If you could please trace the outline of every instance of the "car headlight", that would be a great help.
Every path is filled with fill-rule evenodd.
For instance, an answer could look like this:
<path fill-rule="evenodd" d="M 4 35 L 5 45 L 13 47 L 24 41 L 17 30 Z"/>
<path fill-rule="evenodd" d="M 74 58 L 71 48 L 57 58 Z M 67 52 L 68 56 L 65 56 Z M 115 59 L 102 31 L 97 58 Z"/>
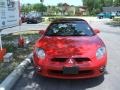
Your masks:
<path fill-rule="evenodd" d="M 97 60 L 98 59 L 99 59 L 103 57 L 106 51 L 105 47 L 102 47 L 98 49 L 96 53 Z"/>
<path fill-rule="evenodd" d="M 45 51 L 44 50 L 40 48 L 36 48 L 35 51 L 38 57 L 38 58 L 43 59 L 45 59 Z"/>

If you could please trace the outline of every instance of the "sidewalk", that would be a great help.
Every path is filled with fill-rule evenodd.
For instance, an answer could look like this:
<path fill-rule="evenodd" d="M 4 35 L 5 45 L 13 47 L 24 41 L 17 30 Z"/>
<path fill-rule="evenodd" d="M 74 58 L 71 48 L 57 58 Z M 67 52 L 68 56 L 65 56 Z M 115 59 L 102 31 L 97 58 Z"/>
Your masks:
<path fill-rule="evenodd" d="M 21 31 L 36 30 L 45 30 L 48 25 L 46 24 L 38 23 L 40 24 L 28 24 L 24 23 L 20 26 L 16 26 L 16 27 L 9 28 L 2 30 L 1 34 L 7 34 Z"/>

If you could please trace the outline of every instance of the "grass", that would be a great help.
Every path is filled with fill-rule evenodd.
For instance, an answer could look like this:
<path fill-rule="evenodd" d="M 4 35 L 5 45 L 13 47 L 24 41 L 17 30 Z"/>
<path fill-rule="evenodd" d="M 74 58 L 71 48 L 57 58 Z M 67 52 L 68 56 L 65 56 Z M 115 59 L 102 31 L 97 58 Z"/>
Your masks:
<path fill-rule="evenodd" d="M 15 68 L 16 67 L 28 56 L 26 55 L 30 54 L 32 52 L 34 43 L 35 43 L 36 39 L 37 39 L 41 36 L 37 33 L 39 32 L 35 32 L 33 33 L 30 31 L 26 31 L 28 32 L 24 32 L 21 34 L 25 37 L 30 38 L 28 39 L 33 40 L 26 46 L 28 47 L 23 48 L 19 48 L 15 46 L 14 45 L 12 42 L 13 41 L 17 42 L 15 41 L 18 39 L 19 35 L 19 33 L 10 34 L 6 36 L 4 36 L 2 37 L 2 41 L 6 43 L 3 43 L 3 47 L 6 48 L 7 48 L 7 52 L 13 52 L 13 59 L 12 61 L 8 63 L 3 63 L 5 62 L 0 61 L 0 84 Z"/>
<path fill-rule="evenodd" d="M 115 26 L 120 26 L 120 17 L 117 17 L 115 18 L 110 22 L 106 24 L 110 25 Z"/>

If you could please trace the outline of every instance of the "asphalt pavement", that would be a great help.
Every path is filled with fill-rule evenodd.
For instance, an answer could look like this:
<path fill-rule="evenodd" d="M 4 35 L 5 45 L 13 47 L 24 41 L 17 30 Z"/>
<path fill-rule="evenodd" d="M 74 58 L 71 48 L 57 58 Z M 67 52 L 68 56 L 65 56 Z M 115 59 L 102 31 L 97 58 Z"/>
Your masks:
<path fill-rule="evenodd" d="M 104 20 L 100 21 L 94 20 L 95 21 L 89 20 L 88 22 L 93 28 L 97 28 L 101 30 L 101 32 L 102 33 L 98 34 L 102 39 L 105 43 L 107 48 L 108 53 L 108 57 L 107 72 L 106 72 L 104 77 L 96 78 L 92 79 L 88 79 L 72 80 L 68 80 L 56 79 L 48 78 L 36 75 L 34 72 L 34 68 L 32 66 L 28 67 L 24 73 L 23 74 L 21 78 L 17 81 L 15 86 L 14 86 L 12 90 L 120 90 L 120 61 L 119 57 L 120 53 L 120 27 L 106 25 L 106 21 Z M 44 27 L 38 26 L 40 29 Z M 33 27 L 32 25 L 31 27 Z"/>

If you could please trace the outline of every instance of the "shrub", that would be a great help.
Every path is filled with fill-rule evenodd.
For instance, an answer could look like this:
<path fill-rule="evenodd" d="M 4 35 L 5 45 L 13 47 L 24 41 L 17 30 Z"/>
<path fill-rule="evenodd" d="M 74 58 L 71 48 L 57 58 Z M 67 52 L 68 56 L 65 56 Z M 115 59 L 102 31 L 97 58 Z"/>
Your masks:
<path fill-rule="evenodd" d="M 120 17 L 118 18 L 114 18 L 113 21 L 113 25 L 115 25 L 120 26 Z"/>
<path fill-rule="evenodd" d="M 113 21 L 120 23 L 120 17 L 118 18 L 114 18 Z"/>

